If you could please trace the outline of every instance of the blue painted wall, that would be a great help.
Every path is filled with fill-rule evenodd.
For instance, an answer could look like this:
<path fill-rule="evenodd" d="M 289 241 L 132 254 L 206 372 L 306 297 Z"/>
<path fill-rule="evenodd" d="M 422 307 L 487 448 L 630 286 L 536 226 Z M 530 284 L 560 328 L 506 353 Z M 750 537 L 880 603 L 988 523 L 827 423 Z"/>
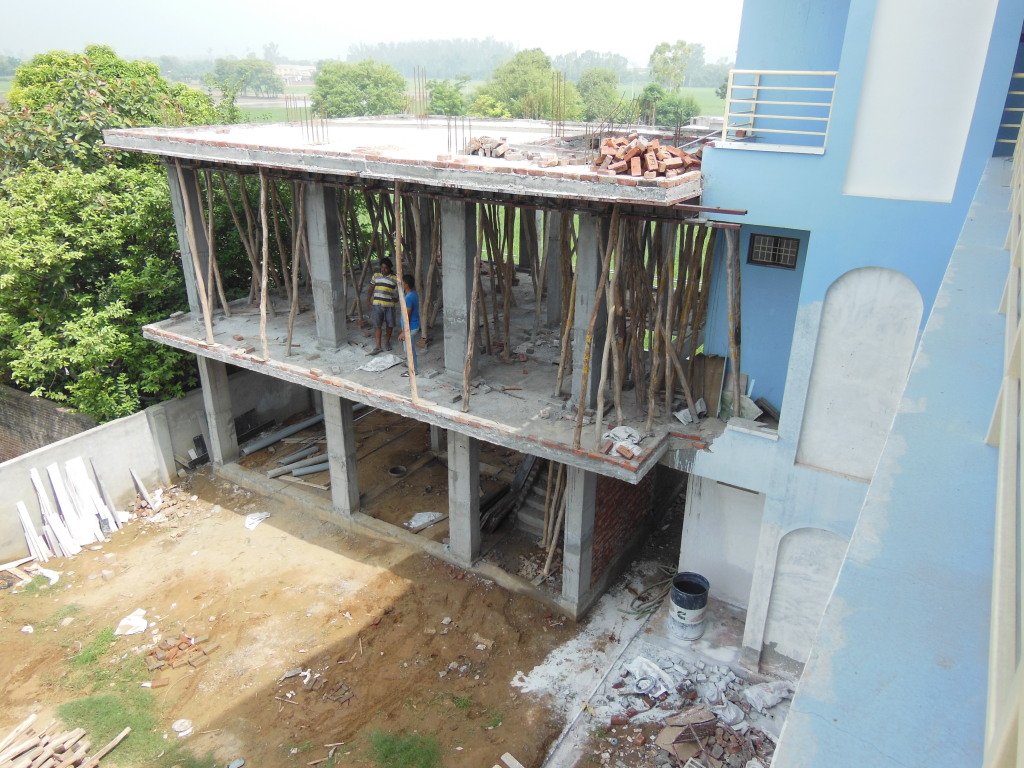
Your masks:
<path fill-rule="evenodd" d="M 777 408 L 781 408 L 792 342 L 801 282 L 806 258 L 809 233 L 764 226 L 744 226 L 740 236 L 741 274 L 741 371 L 754 378 L 753 398 L 764 397 Z M 704 342 L 706 354 L 728 356 L 727 307 L 725 285 L 724 236 L 716 239 L 716 255 Z M 747 263 L 750 236 L 754 233 L 798 238 L 801 243 L 795 270 Z"/>
<path fill-rule="evenodd" d="M 850 0 L 791 0 L 787 2 L 758 2 L 748 0 L 744 5 L 738 44 L 736 69 L 835 70 L 839 64 Z"/>

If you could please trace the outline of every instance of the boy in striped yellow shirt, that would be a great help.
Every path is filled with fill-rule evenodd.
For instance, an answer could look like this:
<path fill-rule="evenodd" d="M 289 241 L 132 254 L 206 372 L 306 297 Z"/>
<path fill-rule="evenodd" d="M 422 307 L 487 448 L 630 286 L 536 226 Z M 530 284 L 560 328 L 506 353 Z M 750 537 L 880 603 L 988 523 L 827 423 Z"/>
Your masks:
<path fill-rule="evenodd" d="M 379 270 L 371 277 L 368 294 L 371 306 L 371 324 L 374 329 L 375 343 L 375 349 L 369 354 L 374 355 L 381 352 L 382 333 L 386 327 L 385 350 L 392 351 L 392 334 L 396 324 L 395 319 L 398 295 L 396 278 L 393 273 L 392 261 L 387 258 L 382 258 L 379 263 Z"/>

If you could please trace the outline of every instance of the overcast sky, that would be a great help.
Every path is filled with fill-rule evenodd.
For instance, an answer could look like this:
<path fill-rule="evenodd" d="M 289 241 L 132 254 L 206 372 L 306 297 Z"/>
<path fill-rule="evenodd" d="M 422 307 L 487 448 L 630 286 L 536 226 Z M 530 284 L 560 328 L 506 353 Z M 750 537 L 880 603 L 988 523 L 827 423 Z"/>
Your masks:
<path fill-rule="evenodd" d="M 620 53 L 636 64 L 645 64 L 655 43 L 682 39 L 705 44 L 708 61 L 735 54 L 742 0 L 684 1 L 655 6 L 527 0 L 513 2 L 404 0 L 386 2 L 247 0 L 109 0 L 99 4 L 73 0 L 5 0 L 0 29 L 0 52 L 24 57 L 53 48 L 79 50 L 89 43 L 107 43 L 125 57 L 168 55 L 191 57 L 262 55 L 262 45 L 276 41 L 282 56 L 298 59 L 343 58 L 350 44 L 426 39 L 490 37 L 511 42 L 518 48 L 540 47 L 550 55 L 590 49 Z"/>

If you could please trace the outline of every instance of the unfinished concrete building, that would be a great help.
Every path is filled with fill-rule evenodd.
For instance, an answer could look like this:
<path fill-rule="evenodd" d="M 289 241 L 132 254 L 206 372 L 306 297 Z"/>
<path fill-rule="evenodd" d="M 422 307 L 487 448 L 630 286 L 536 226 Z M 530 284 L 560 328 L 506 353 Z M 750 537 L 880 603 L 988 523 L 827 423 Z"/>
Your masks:
<path fill-rule="evenodd" d="M 197 355 L 213 462 L 233 472 L 240 452 L 227 383 L 229 370 L 246 369 L 310 389 L 325 424 L 329 482 L 330 508 L 338 519 L 380 526 L 364 509 L 381 477 L 364 477 L 356 449 L 355 414 L 362 405 L 407 419 L 430 431 L 430 451 L 404 469 L 413 473 L 435 459 L 447 463 L 448 519 L 416 539 L 461 566 L 480 566 L 481 542 L 509 515 L 518 530 L 547 547 L 546 571 L 554 574 L 536 592 L 571 615 L 579 617 L 620 571 L 684 476 L 657 467 L 668 451 L 705 444 L 695 423 L 685 427 L 673 413 L 719 400 L 725 359 L 697 355 L 711 295 L 710 268 L 725 239 L 700 207 L 699 159 L 672 146 L 672 155 L 651 141 L 652 169 L 644 178 L 590 167 L 600 136 L 559 137 L 548 123 L 472 123 L 472 137 L 445 121 L 396 118 L 184 129 L 131 129 L 106 132 L 110 147 L 160 155 L 166 164 L 191 312 L 144 328 L 146 337 Z M 407 362 L 373 371 L 372 341 L 362 326 L 368 277 L 385 254 L 418 279 L 425 341 L 414 370 Z M 523 454 L 510 489 L 481 496 L 481 447 Z M 249 257 L 251 272 L 232 285 L 216 259 L 217 214 L 231 216 L 226 225 Z M 307 485 L 271 481 L 282 493 L 317 493 Z M 472 155 L 449 151 L 489 144 L 503 149 Z M 516 585 L 534 590 L 541 577 Z"/>

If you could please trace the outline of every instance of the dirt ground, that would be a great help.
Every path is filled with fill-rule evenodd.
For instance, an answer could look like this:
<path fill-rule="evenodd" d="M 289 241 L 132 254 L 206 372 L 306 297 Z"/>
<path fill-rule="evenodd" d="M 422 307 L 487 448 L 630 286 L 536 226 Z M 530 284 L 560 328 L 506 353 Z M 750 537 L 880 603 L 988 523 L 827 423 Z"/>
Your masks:
<path fill-rule="evenodd" d="M 442 766 L 491 766 L 508 750 L 526 766 L 537 766 L 563 723 L 532 696 L 518 695 L 509 683 L 518 670 L 528 670 L 577 631 L 574 625 L 538 604 L 393 541 L 342 531 L 311 516 L 273 507 L 265 500 L 199 471 L 166 496 L 177 503 L 164 510 L 165 523 L 132 522 L 97 551 L 88 550 L 70 560 L 50 562 L 64 574 L 57 586 L 20 593 L 0 591 L 0 677 L 5 705 L 0 730 L 11 727 L 33 710 L 48 718 L 60 704 L 81 695 L 64 684 L 71 660 L 99 634 L 135 609 L 143 607 L 152 623 L 147 633 L 119 638 L 98 664 L 131 666 L 134 687 L 149 677 L 143 657 L 163 637 L 207 634 L 220 645 L 204 666 L 167 670 L 170 685 L 153 690 L 158 732 L 173 735 L 168 726 L 179 717 L 193 720 L 195 733 L 185 743 L 198 757 L 211 752 L 219 766 L 243 756 L 247 766 L 303 766 L 327 756 L 326 744 L 338 744 L 334 765 L 369 766 L 368 735 L 376 730 L 434 735 L 441 746 Z M 296 667 L 327 680 L 306 691 L 302 677 L 280 678 Z M 251 532 L 243 526 L 244 514 L 265 511 L 272 515 Z M 410 457 L 381 452 L 380 465 L 407 464 Z M 345 704 L 329 698 L 346 685 L 353 695 Z M 434 485 L 432 475 L 416 475 L 419 486 Z M 134 765 L 119 760 L 115 750 L 108 764 Z M 24 624 L 36 627 L 31 635 L 20 631 Z M 404 509 L 420 505 L 405 497 Z"/>

